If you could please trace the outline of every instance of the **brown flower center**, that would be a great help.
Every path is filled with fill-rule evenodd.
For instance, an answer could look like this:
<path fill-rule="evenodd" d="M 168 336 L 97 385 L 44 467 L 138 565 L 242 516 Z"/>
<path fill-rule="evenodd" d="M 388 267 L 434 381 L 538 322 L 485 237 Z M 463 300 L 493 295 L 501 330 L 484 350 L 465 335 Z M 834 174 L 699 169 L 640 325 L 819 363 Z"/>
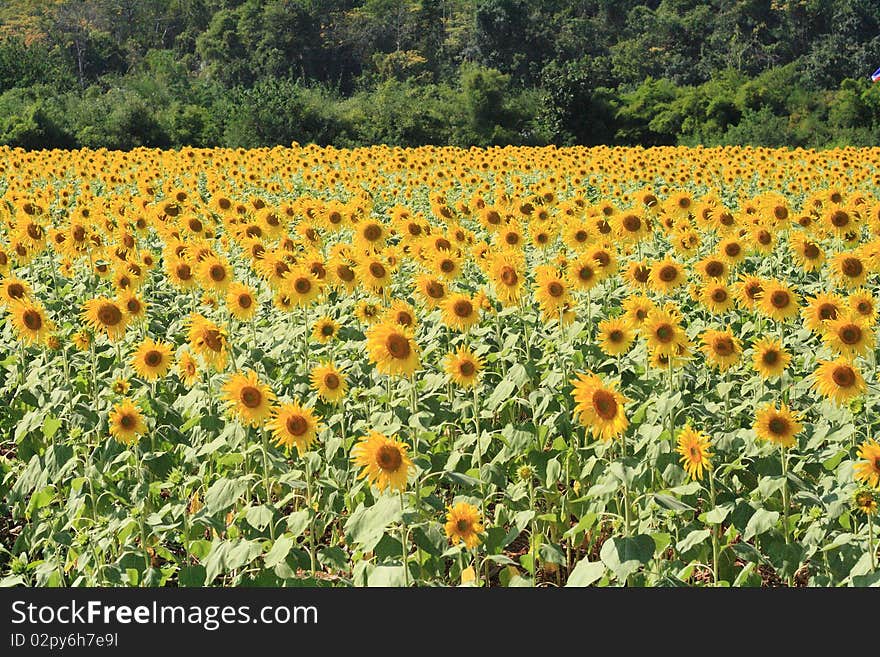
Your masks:
<path fill-rule="evenodd" d="M 848 257 L 843 260 L 842 267 L 842 271 L 846 276 L 854 278 L 859 277 L 863 272 L 863 264 L 858 258 Z"/>
<path fill-rule="evenodd" d="M 393 333 L 386 338 L 386 348 L 388 352 L 393 358 L 401 360 L 408 358 L 411 353 L 411 348 L 408 340 L 406 337 L 396 333 Z"/>
<path fill-rule="evenodd" d="M 772 366 L 779 362 L 780 358 L 779 352 L 774 349 L 767 349 L 762 355 L 762 362 L 767 365 Z"/>
<path fill-rule="evenodd" d="M 43 322 L 39 312 L 29 308 L 23 315 L 23 322 L 27 328 L 33 331 L 37 331 L 42 328 Z"/>
<path fill-rule="evenodd" d="M 308 278 L 302 277 L 298 277 L 294 283 L 294 288 L 297 293 L 303 295 L 307 294 L 311 291 L 312 285 Z"/>
<path fill-rule="evenodd" d="M 725 357 L 733 354 L 735 350 L 735 346 L 732 340 L 728 337 L 720 337 L 715 340 L 713 344 L 713 351 L 719 356 Z"/>
<path fill-rule="evenodd" d="M 504 266 L 501 271 L 500 277 L 503 283 L 508 286 L 515 286 L 518 282 L 518 276 L 515 269 L 509 266 Z"/>
<path fill-rule="evenodd" d="M 580 243 L 583 243 L 587 241 L 589 237 L 587 231 L 581 229 L 574 233 L 574 240 Z"/>
<path fill-rule="evenodd" d="M 624 341 L 624 332 L 618 329 L 612 329 L 608 334 L 608 338 L 610 342 L 615 343 L 620 343 Z"/>
<path fill-rule="evenodd" d="M 379 239 L 382 234 L 382 230 L 378 225 L 374 224 L 370 224 L 364 229 L 363 233 L 364 237 L 369 241 L 375 241 Z"/>
<path fill-rule="evenodd" d="M 819 306 L 818 313 L 820 319 L 825 320 L 833 320 L 837 318 L 838 314 L 838 310 L 837 306 L 831 303 L 824 303 Z"/>
<path fill-rule="evenodd" d="M 300 436 L 306 433 L 309 425 L 306 419 L 300 415 L 292 415 L 287 418 L 285 425 L 288 432 L 294 436 Z"/>
<path fill-rule="evenodd" d="M 225 267 L 219 264 L 215 264 L 210 267 L 209 274 L 211 279 L 215 282 L 221 282 L 226 279 L 227 274 Z"/>
<path fill-rule="evenodd" d="M 330 390 L 334 390 L 338 388 L 340 384 L 340 379 L 336 374 L 331 372 L 324 375 L 323 382 L 324 386 Z"/>
<path fill-rule="evenodd" d="M 441 271 L 447 274 L 452 273 L 455 269 L 455 263 L 450 259 L 443 259 L 440 264 Z"/>
<path fill-rule="evenodd" d="M 622 219 L 622 224 L 625 229 L 630 232 L 635 232 L 639 230 L 642 225 L 642 221 L 638 216 L 634 215 L 627 215 Z"/>
<path fill-rule="evenodd" d="M 245 407 L 252 409 L 259 407 L 261 405 L 263 398 L 261 391 L 257 388 L 250 385 L 245 385 L 240 392 L 240 400 Z"/>
<path fill-rule="evenodd" d="M 476 370 L 475 364 L 469 360 L 465 360 L 460 363 L 459 368 L 460 373 L 464 376 L 467 377 L 473 376 Z"/>
<path fill-rule="evenodd" d="M 805 257 L 810 260 L 817 259 L 820 255 L 820 251 L 817 245 L 810 243 L 806 243 L 803 248 L 803 252 Z"/>
<path fill-rule="evenodd" d="M 124 429 L 128 430 L 133 429 L 136 425 L 136 419 L 134 415 L 130 413 L 123 413 L 119 418 L 118 422 L 120 426 Z"/>
<path fill-rule="evenodd" d="M 711 294 L 711 298 L 714 302 L 718 303 L 722 303 L 728 300 L 728 295 L 727 291 L 723 288 L 715 288 Z"/>
<path fill-rule="evenodd" d="M 616 417 L 618 410 L 618 403 L 614 395 L 610 392 L 603 390 L 596 390 L 593 395 L 593 405 L 598 416 L 605 420 L 611 420 Z"/>
<path fill-rule="evenodd" d="M 444 297 L 445 291 L 443 285 L 435 281 L 431 281 L 426 287 L 426 292 L 428 296 L 434 299 L 439 299 Z"/>
<path fill-rule="evenodd" d="M 550 296 L 557 298 L 562 296 L 564 292 L 564 288 L 562 284 L 556 281 L 551 281 L 547 287 L 547 290 Z"/>
<path fill-rule="evenodd" d="M 461 534 L 468 533 L 471 528 L 470 522 L 467 519 L 461 518 L 456 522 L 456 528 L 457 532 Z"/>
<path fill-rule="evenodd" d="M 774 416 L 768 423 L 768 428 L 770 432 L 778 436 L 786 435 L 788 433 L 790 426 L 788 421 L 784 417 Z"/>
<path fill-rule="evenodd" d="M 342 264 L 337 267 L 337 276 L 345 282 L 351 282 L 355 277 L 355 273 L 351 268 L 346 265 Z"/>
<path fill-rule="evenodd" d="M 206 346 L 211 350 L 215 352 L 220 352 L 223 348 L 223 337 L 219 330 L 213 329 L 209 329 L 204 332 L 203 340 Z"/>
<path fill-rule="evenodd" d="M 678 268 L 673 265 L 665 265 L 659 270 L 658 275 L 659 279 L 664 282 L 669 283 L 676 280 L 679 272 Z"/>
<path fill-rule="evenodd" d="M 386 270 L 384 266 L 380 263 L 376 262 L 372 262 L 369 266 L 369 270 L 372 276 L 377 279 L 383 279 L 386 275 Z"/>
<path fill-rule="evenodd" d="M 104 326 L 110 327 L 115 326 L 122 321 L 122 314 L 119 308 L 115 304 L 109 303 L 104 303 L 98 308 L 97 316 L 100 323 Z"/>
<path fill-rule="evenodd" d="M 847 345 L 854 345 L 860 343 L 862 336 L 862 330 L 858 325 L 852 324 L 847 324 L 840 328 L 838 332 L 838 336 L 843 343 Z"/>
<path fill-rule="evenodd" d="M 148 350 L 144 356 L 144 362 L 147 366 L 151 367 L 155 367 L 159 366 L 162 362 L 163 358 L 161 353 L 157 350 Z"/>
<path fill-rule="evenodd" d="M 469 318 L 473 313 L 473 306 L 471 302 L 464 299 L 462 299 L 455 302 L 453 306 L 453 313 L 460 318 Z"/>
<path fill-rule="evenodd" d="M 789 306 L 791 302 L 791 298 L 788 292 L 781 290 L 776 290 L 771 295 L 770 300 L 772 307 L 779 309 L 783 309 Z"/>
<path fill-rule="evenodd" d="M 845 212 L 841 210 L 836 210 L 831 216 L 831 223 L 837 228 L 842 228 L 848 225 L 849 221 L 849 215 Z"/>
<path fill-rule="evenodd" d="M 335 329 L 333 325 L 329 323 L 324 323 L 321 327 L 320 334 L 326 337 L 331 337 L 335 334 Z"/>
<path fill-rule="evenodd" d="M 706 274 L 710 277 L 715 278 L 723 276 L 724 272 L 724 266 L 721 262 L 716 260 L 712 260 L 706 264 L 705 269 Z"/>
<path fill-rule="evenodd" d="M 841 388 L 850 388 L 855 384 L 856 380 L 855 372 L 852 367 L 845 365 L 840 365 L 835 367 L 832 373 L 832 379 L 837 386 Z"/>
<path fill-rule="evenodd" d="M 736 242 L 732 242 L 724 245 L 724 250 L 726 255 L 731 258 L 739 256 L 741 252 L 741 246 Z"/>
<path fill-rule="evenodd" d="M 667 343 L 671 342 L 674 336 L 674 330 L 672 326 L 666 323 L 665 323 L 658 326 L 655 330 L 655 334 L 658 340 L 663 343 Z"/>
<path fill-rule="evenodd" d="M 382 446 L 377 450 L 376 457 L 376 463 L 382 470 L 390 472 L 396 472 L 401 466 L 403 461 L 401 452 L 396 446 L 387 444 Z"/>

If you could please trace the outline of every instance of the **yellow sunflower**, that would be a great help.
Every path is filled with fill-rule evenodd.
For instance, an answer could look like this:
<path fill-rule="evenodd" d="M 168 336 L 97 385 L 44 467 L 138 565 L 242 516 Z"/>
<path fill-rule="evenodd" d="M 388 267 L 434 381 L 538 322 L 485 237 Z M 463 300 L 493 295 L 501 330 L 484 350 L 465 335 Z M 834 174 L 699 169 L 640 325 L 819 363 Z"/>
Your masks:
<path fill-rule="evenodd" d="M 177 373 L 182 382 L 189 387 L 192 387 L 198 379 L 198 364 L 189 351 L 184 351 L 177 360 Z"/>
<path fill-rule="evenodd" d="M 779 376 L 788 366 L 792 357 L 783 347 L 781 343 L 777 338 L 765 337 L 758 341 L 753 346 L 753 367 L 758 372 L 762 379 L 768 379 Z"/>
<path fill-rule="evenodd" d="M 148 431 L 141 411 L 130 399 L 126 398 L 114 405 L 109 415 L 109 430 L 111 435 L 120 442 L 127 445 L 134 445 L 140 437 Z"/>
<path fill-rule="evenodd" d="M 825 328 L 825 322 L 837 319 L 844 309 L 845 301 L 837 294 L 822 292 L 807 300 L 807 304 L 802 311 L 802 315 L 804 320 L 805 325 L 809 330 L 820 333 L 824 332 Z"/>
<path fill-rule="evenodd" d="M 866 389 L 865 381 L 860 372 L 852 362 L 844 358 L 838 358 L 833 361 L 819 360 L 819 366 L 813 375 L 813 388 L 823 396 L 838 405 L 842 405 L 864 393 Z"/>
<path fill-rule="evenodd" d="M 461 502 L 448 506 L 445 527 L 445 533 L 453 546 L 462 541 L 467 549 L 473 549 L 481 542 L 479 535 L 483 530 L 483 526 L 480 521 L 480 512 L 476 507 L 465 502 Z"/>
<path fill-rule="evenodd" d="M 225 329 L 197 313 L 193 313 L 188 320 L 189 329 L 188 336 L 190 347 L 205 360 L 208 365 L 219 371 L 225 369 L 228 354 L 227 349 L 227 338 Z"/>
<path fill-rule="evenodd" d="M 265 427 L 271 432 L 276 444 L 288 448 L 296 447 L 298 453 L 301 457 L 309 450 L 316 439 L 321 428 L 320 423 L 320 416 L 316 415 L 311 408 L 303 406 L 296 402 L 282 404 L 274 410 L 272 418 Z"/>
<path fill-rule="evenodd" d="M 132 367 L 139 376 L 147 381 L 154 381 L 165 375 L 172 365 L 172 345 L 165 342 L 158 342 L 146 337 L 134 352 L 131 361 Z"/>
<path fill-rule="evenodd" d="M 252 319 L 257 312 L 259 306 L 254 291 L 248 286 L 238 282 L 233 282 L 229 287 L 226 294 L 226 304 L 229 311 L 234 317 L 241 321 L 246 321 Z"/>
<path fill-rule="evenodd" d="M 466 332 L 479 322 L 479 307 L 475 304 L 473 299 L 467 295 L 460 293 L 452 293 L 444 301 L 442 305 L 442 314 L 444 324 L 448 327 L 461 332 Z"/>
<path fill-rule="evenodd" d="M 711 330 L 705 331 L 702 336 L 703 350 L 710 365 L 718 368 L 722 372 L 739 362 L 742 351 L 740 341 L 728 327 L 725 331 Z"/>
<path fill-rule="evenodd" d="M 852 358 L 856 356 L 865 354 L 875 347 L 875 337 L 870 327 L 866 326 L 858 316 L 851 312 L 839 315 L 836 319 L 827 321 L 824 327 L 823 339 L 834 352 L 838 355 Z"/>
<path fill-rule="evenodd" d="M 85 324 L 95 331 L 103 332 L 111 342 L 117 341 L 123 337 L 128 323 L 128 319 L 124 310 L 115 300 L 105 297 L 97 297 L 86 301 L 83 306 L 82 318 Z"/>
<path fill-rule="evenodd" d="M 692 479 L 702 480 L 704 469 L 711 470 L 712 466 L 711 459 L 713 455 L 710 449 L 710 440 L 704 433 L 696 431 L 687 424 L 679 434 L 677 448 L 683 468 Z"/>
<path fill-rule="evenodd" d="M 347 382 L 346 377 L 331 361 L 325 361 L 320 363 L 311 370 L 310 375 L 310 379 L 311 385 L 321 399 L 327 402 L 334 403 L 338 402 L 345 396 L 347 389 Z"/>
<path fill-rule="evenodd" d="M 624 413 L 624 407 L 628 400 L 611 385 L 607 385 L 597 376 L 588 372 L 578 374 L 576 379 L 571 381 L 574 388 L 572 393 L 575 404 L 574 413 L 583 426 L 587 427 L 593 435 L 604 441 L 608 441 L 621 435 L 627 428 L 629 423 Z"/>
<path fill-rule="evenodd" d="M 475 385 L 483 367 L 483 363 L 482 359 L 474 354 L 469 348 L 462 345 L 455 350 L 448 353 L 444 360 L 444 370 L 455 383 L 462 387 L 471 387 Z"/>
<path fill-rule="evenodd" d="M 772 442 L 786 448 L 795 446 L 795 437 L 803 428 L 795 414 L 783 403 L 780 408 L 776 408 L 772 403 L 768 403 L 756 410 L 753 427 L 758 438 Z"/>
<path fill-rule="evenodd" d="M 799 311 L 798 302 L 798 297 L 787 284 L 777 280 L 765 281 L 758 306 L 762 313 L 773 320 L 783 322 L 797 316 Z"/>
<path fill-rule="evenodd" d="M 859 289 L 850 294 L 847 299 L 847 303 L 851 310 L 859 316 L 867 325 L 871 326 L 875 324 L 878 314 L 876 300 L 869 290 Z"/>
<path fill-rule="evenodd" d="M 414 341 L 411 330 L 388 322 L 383 322 L 368 328 L 366 345 L 370 362 L 374 363 L 380 374 L 410 376 L 420 367 L 418 346 Z"/>
<path fill-rule="evenodd" d="M 669 294 L 679 287 L 686 283 L 687 279 L 684 267 L 677 262 L 668 257 L 651 265 L 650 285 L 652 289 L 661 294 Z"/>
<path fill-rule="evenodd" d="M 47 317 L 45 309 L 40 305 L 29 300 L 12 302 L 9 306 L 10 317 L 13 328 L 19 340 L 28 345 L 44 343 L 54 329 L 54 325 Z"/>
<path fill-rule="evenodd" d="M 256 374 L 252 369 L 247 372 L 236 372 L 222 385 L 221 397 L 227 404 L 231 413 L 237 417 L 243 424 L 256 427 L 263 424 L 271 413 L 274 395 L 269 386 L 260 382 Z"/>
<path fill-rule="evenodd" d="M 353 449 L 352 460 L 356 465 L 363 468 L 358 476 L 359 480 L 366 477 L 371 485 L 375 485 L 380 490 L 391 489 L 401 491 L 405 489 L 409 470 L 413 464 L 407 454 L 407 445 L 393 438 L 376 431 L 370 431 L 369 435 L 362 437 Z"/>
<path fill-rule="evenodd" d="M 854 476 L 856 480 L 874 488 L 880 488 L 880 444 L 874 439 L 863 442 L 859 447 L 858 456 L 862 460 L 854 465 Z"/>
<path fill-rule="evenodd" d="M 603 352 L 610 356 L 616 356 L 624 353 L 629 350 L 635 337 L 635 333 L 629 320 L 622 317 L 620 318 L 609 318 L 599 322 L 598 329 L 597 339 Z"/>
<path fill-rule="evenodd" d="M 648 347 L 652 352 L 669 356 L 676 356 L 679 351 L 679 347 L 687 342 L 687 335 L 680 324 L 681 316 L 673 306 L 667 304 L 663 309 L 655 308 L 650 311 L 641 330 L 642 334 L 646 338 Z"/>
<path fill-rule="evenodd" d="M 328 316 L 322 316 L 314 323 L 312 331 L 312 338 L 318 342 L 324 344 L 328 343 L 337 336 L 339 329 L 339 324 L 332 318 Z"/>

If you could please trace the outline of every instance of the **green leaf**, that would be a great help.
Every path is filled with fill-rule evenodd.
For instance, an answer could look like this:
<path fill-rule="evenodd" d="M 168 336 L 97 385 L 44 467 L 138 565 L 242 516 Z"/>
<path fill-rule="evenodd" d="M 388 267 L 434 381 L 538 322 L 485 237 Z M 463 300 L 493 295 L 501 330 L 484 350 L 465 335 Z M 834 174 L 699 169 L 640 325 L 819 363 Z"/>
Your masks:
<path fill-rule="evenodd" d="M 200 587 L 204 586 L 207 575 L 206 567 L 200 565 L 185 566 L 180 570 L 178 578 L 179 585 L 183 587 Z"/>
<path fill-rule="evenodd" d="M 272 568 L 284 561 L 294 544 L 293 539 L 285 535 L 281 535 L 274 543 L 271 549 L 264 557 L 264 562 L 267 568 Z"/>
<path fill-rule="evenodd" d="M 605 573 L 605 566 L 601 561 L 591 562 L 584 558 L 578 562 L 570 574 L 565 585 L 567 587 L 585 587 L 589 586 L 600 579 Z"/>
<path fill-rule="evenodd" d="M 272 520 L 273 516 L 273 511 L 268 507 L 264 505 L 249 508 L 246 514 L 246 521 L 255 529 L 261 531 L 267 527 Z"/>
<path fill-rule="evenodd" d="M 655 551 L 655 544 L 653 538 L 648 535 L 638 535 L 626 538 L 612 537 L 604 543 L 600 552 L 600 557 L 603 563 L 617 576 L 618 580 L 622 582 L 650 561 Z"/>
<path fill-rule="evenodd" d="M 689 533 L 682 539 L 677 542 L 676 549 L 681 553 L 687 552 L 687 551 L 703 542 L 710 537 L 711 532 L 707 529 L 696 530 Z"/>
<path fill-rule="evenodd" d="M 774 511 L 769 511 L 765 509 L 760 509 L 755 512 L 746 525 L 743 535 L 743 540 L 747 541 L 757 535 L 763 534 L 776 526 L 779 520 L 780 514 Z"/>
<path fill-rule="evenodd" d="M 372 587 L 403 587 L 405 582 L 403 566 L 376 566 L 367 578 L 367 586 Z"/>
<path fill-rule="evenodd" d="M 301 509 L 303 510 L 295 511 L 288 515 L 287 522 L 288 531 L 292 538 L 298 538 L 308 526 L 310 517 L 310 513 L 308 509 Z"/>
<path fill-rule="evenodd" d="M 516 388 L 515 383 L 509 378 L 504 378 L 495 389 L 488 399 L 484 402 L 483 407 L 491 411 L 497 411 L 498 407 L 512 396 Z"/>
<path fill-rule="evenodd" d="M 58 431 L 62 424 L 63 421 L 49 414 L 44 420 L 42 424 L 42 432 L 45 439 L 50 440 Z"/>
<path fill-rule="evenodd" d="M 721 524 L 734 508 L 733 504 L 728 503 L 717 506 L 703 514 L 703 521 L 709 524 Z"/>
<path fill-rule="evenodd" d="M 391 523 L 399 521 L 401 517 L 400 503 L 397 496 L 387 495 L 379 498 L 373 506 L 368 508 L 361 506 L 354 512 L 345 525 L 346 538 L 348 542 L 361 546 L 366 550 L 371 550 L 379 541 L 387 528 Z"/>
<path fill-rule="evenodd" d="M 655 501 L 662 507 L 674 511 L 694 511 L 693 507 L 681 501 L 674 497 L 662 494 L 655 494 L 654 497 Z"/>
<path fill-rule="evenodd" d="M 205 503 L 210 513 L 217 513 L 225 510 L 234 504 L 243 495 L 247 488 L 247 482 L 240 480 L 235 480 L 222 478 L 213 483 L 205 495 Z"/>

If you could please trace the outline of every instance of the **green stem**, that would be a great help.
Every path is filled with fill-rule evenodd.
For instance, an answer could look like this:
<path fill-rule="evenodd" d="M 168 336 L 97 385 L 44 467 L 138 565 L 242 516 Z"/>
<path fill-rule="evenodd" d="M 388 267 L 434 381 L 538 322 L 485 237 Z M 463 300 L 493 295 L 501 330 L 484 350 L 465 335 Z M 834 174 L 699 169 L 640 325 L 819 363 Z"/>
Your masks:
<path fill-rule="evenodd" d="M 631 507 L 628 486 L 624 480 L 623 488 L 624 520 L 625 518 L 624 536 L 630 536 L 631 520 Z M 625 475 L 626 466 L 627 446 L 625 433 L 621 435 L 621 445 L 622 449 L 621 460 Z"/>
<path fill-rule="evenodd" d="M 711 527 L 713 562 L 713 581 L 714 585 L 718 586 L 719 560 L 719 550 L 718 531 L 721 527 Z M 716 494 L 714 482 L 714 471 L 710 466 L 709 470 L 710 500 L 711 508 L 715 510 L 716 504 Z"/>
<path fill-rule="evenodd" d="M 786 544 L 791 543 L 789 525 L 789 504 L 788 481 L 788 455 L 784 447 L 780 447 L 782 454 L 782 464 L 783 484 L 782 488 L 783 506 L 784 531 Z"/>
<path fill-rule="evenodd" d="M 307 495 L 307 502 L 309 517 L 309 546 L 310 566 L 313 578 L 316 578 L 316 543 L 314 519 L 315 512 L 312 495 L 312 476 L 308 458 L 305 458 L 305 468 Z"/>
<path fill-rule="evenodd" d="M 529 496 L 531 509 L 535 515 L 531 522 L 530 548 L 532 567 L 532 583 L 533 587 L 537 587 L 537 535 L 538 531 L 537 522 L 537 510 L 535 500 L 535 493 L 533 476 L 530 476 L 529 483 Z"/>
<path fill-rule="evenodd" d="M 869 535 L 869 544 L 871 567 L 873 573 L 876 569 L 877 565 L 876 560 L 876 552 L 874 543 L 873 526 L 872 514 L 868 513 L 867 516 Z"/>
<path fill-rule="evenodd" d="M 407 560 L 408 556 L 407 541 L 407 530 L 405 521 L 403 520 L 404 516 L 404 494 L 401 488 L 400 493 L 401 525 L 400 528 L 400 537 L 402 548 L 402 563 L 404 574 L 404 586 L 408 588 L 409 586 L 409 574 Z"/>
<path fill-rule="evenodd" d="M 263 470 L 264 480 L 264 484 L 266 492 L 266 502 L 267 506 L 271 506 L 271 488 L 269 478 L 268 440 L 268 435 L 264 430 L 262 438 Z M 274 511 L 273 511 L 270 523 L 270 536 L 273 541 L 275 540 L 275 532 Z"/>
<path fill-rule="evenodd" d="M 475 382 L 473 386 L 473 408 L 476 436 L 476 451 L 478 470 L 478 475 L 480 490 L 481 518 L 486 523 L 486 501 L 485 486 L 483 478 L 483 470 L 479 415 L 479 401 L 478 388 Z M 482 565 L 479 557 L 479 553 L 475 550 L 476 582 L 477 586 L 480 586 L 481 578 L 481 569 Z"/>

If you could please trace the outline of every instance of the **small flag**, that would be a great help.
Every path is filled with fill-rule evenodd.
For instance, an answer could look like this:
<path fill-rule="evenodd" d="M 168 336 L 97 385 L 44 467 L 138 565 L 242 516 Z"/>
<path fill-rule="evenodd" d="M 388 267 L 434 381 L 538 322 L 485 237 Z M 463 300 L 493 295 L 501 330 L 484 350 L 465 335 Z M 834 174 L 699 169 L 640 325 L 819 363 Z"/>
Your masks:
<path fill-rule="evenodd" d="M 876 82 L 880 81 L 880 68 L 879 68 L 871 75 L 872 82 Z"/>

